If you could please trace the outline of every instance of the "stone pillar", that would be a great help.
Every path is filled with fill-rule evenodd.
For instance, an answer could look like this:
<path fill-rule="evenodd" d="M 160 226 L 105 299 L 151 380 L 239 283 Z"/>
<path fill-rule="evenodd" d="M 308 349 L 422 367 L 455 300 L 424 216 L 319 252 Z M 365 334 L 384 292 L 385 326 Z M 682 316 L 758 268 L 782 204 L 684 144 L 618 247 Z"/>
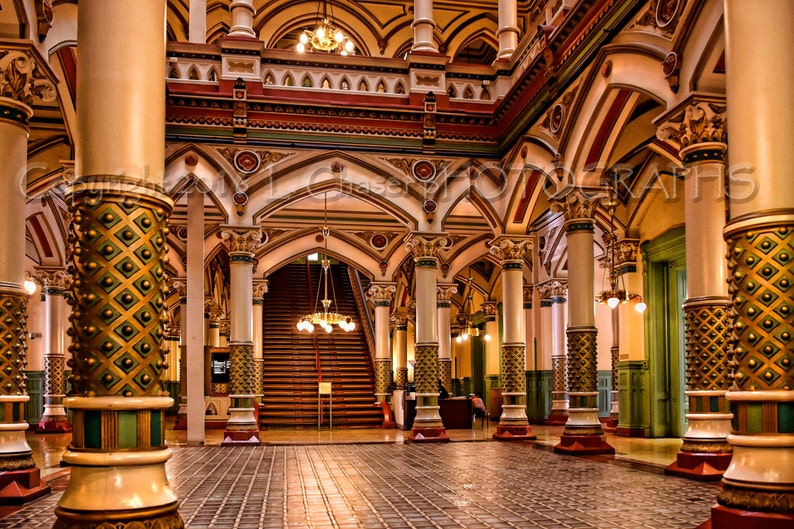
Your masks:
<path fill-rule="evenodd" d="M 15 41 L 0 43 L 0 69 L 4 74 L 0 79 L 0 161 L 0 189 L 3 199 L 3 220 L 0 224 L 0 325 L 0 406 L 5 411 L 0 418 L 0 489 L 3 493 L 3 503 L 23 503 L 49 493 L 50 487 L 40 482 L 40 471 L 31 457 L 32 451 L 25 438 L 26 422 L 26 406 L 30 399 L 26 386 L 26 328 L 28 293 L 24 290 L 26 196 L 20 186 L 26 172 L 29 121 L 33 113 L 28 104 L 33 102 L 37 82 L 42 82 L 42 88 L 53 89 L 36 52 Z"/>
<path fill-rule="evenodd" d="M 67 417 L 63 402 L 66 390 L 65 370 L 66 364 L 66 346 L 65 342 L 66 332 L 64 317 L 65 291 L 71 289 L 71 278 L 65 269 L 37 269 L 35 276 L 36 281 L 42 285 L 45 298 L 45 345 L 44 360 L 45 364 L 44 381 L 44 411 L 36 431 L 38 433 L 67 433 L 72 431 L 72 427 Z"/>
<path fill-rule="evenodd" d="M 257 402 L 261 403 L 263 392 L 263 377 L 264 369 L 263 346 L 263 320 L 264 296 L 268 291 L 269 285 L 268 280 L 258 280 L 253 283 L 252 313 L 254 349 L 253 353 L 255 373 L 254 392 Z"/>
<path fill-rule="evenodd" d="M 438 337 L 439 343 L 439 380 L 452 396 L 452 351 L 451 328 L 451 296 L 457 292 L 456 284 L 439 284 L 436 291 L 437 297 L 436 305 L 437 307 Z"/>
<path fill-rule="evenodd" d="M 444 234 L 420 234 L 416 233 L 411 235 L 406 246 L 414 257 L 415 265 L 416 333 L 414 379 L 417 391 L 416 396 L 416 416 L 409 440 L 417 442 L 450 441 L 439 414 L 438 395 L 438 334 L 436 304 L 436 277 L 439 252 L 450 245 L 449 240 Z"/>
<path fill-rule="evenodd" d="M 232 0 L 230 4 L 230 8 L 232 19 L 232 26 L 228 35 L 233 37 L 258 38 L 253 28 L 253 19 L 256 13 L 256 10 L 253 4 L 253 0 Z"/>
<path fill-rule="evenodd" d="M 611 381 L 611 396 L 610 394 L 611 404 L 610 413 L 607 426 L 610 432 L 614 432 L 619 424 L 619 389 L 618 364 L 620 360 L 620 338 L 619 334 L 620 308 L 619 304 L 611 313 L 612 343 L 610 349 Z"/>
<path fill-rule="evenodd" d="M 540 362 L 535 359 L 534 355 L 536 351 L 536 346 L 535 342 L 536 338 L 534 319 L 535 319 L 533 305 L 534 285 L 525 285 L 523 288 L 523 304 L 525 327 L 526 353 L 526 363 L 525 367 L 526 371 L 539 370 L 539 366 Z"/>
<path fill-rule="evenodd" d="M 186 387 L 187 439 L 188 445 L 203 445 L 205 441 L 205 395 L 209 394 L 210 374 L 210 360 L 207 346 L 208 336 L 209 315 L 204 295 L 204 256 L 203 252 L 205 227 L 204 212 L 204 195 L 198 185 L 194 183 L 187 192 L 187 234 L 186 251 L 187 263 L 186 268 L 185 307 L 185 320 L 183 324 L 186 334 L 183 344 L 185 352 L 185 378 L 183 383 Z"/>
<path fill-rule="evenodd" d="M 531 246 L 531 240 L 527 238 L 511 237 L 500 237 L 490 247 L 490 253 L 497 257 L 501 264 L 503 329 L 502 338 L 502 357 L 503 385 L 502 394 L 503 398 L 502 413 L 499 424 L 493 437 L 500 440 L 531 440 L 536 439 L 529 425 L 526 413 L 526 337 L 525 316 L 523 306 L 523 266 L 525 253 Z"/>
<path fill-rule="evenodd" d="M 518 41 L 518 35 L 520 30 L 518 24 L 517 4 L 516 0 L 499 0 L 498 5 L 498 21 L 499 27 L 495 34 L 499 40 L 499 48 L 497 58 L 503 60 L 508 60 L 515 51 Z"/>
<path fill-rule="evenodd" d="M 557 281 L 543 285 L 541 308 L 550 307 L 550 336 L 551 362 L 553 378 L 552 405 L 549 416 L 546 423 L 552 425 L 564 425 L 568 419 L 567 354 L 565 330 L 566 330 L 567 302 L 567 284 Z"/>
<path fill-rule="evenodd" d="M 206 26 L 207 0 L 189 0 L 189 33 L 188 38 L 189 42 L 197 44 L 206 44 Z"/>
<path fill-rule="evenodd" d="M 789 30 L 794 22 L 794 5 L 784 0 L 770 0 L 762 6 L 750 0 L 725 0 L 726 56 L 728 111 L 728 142 L 731 164 L 743 164 L 743 170 L 730 174 L 730 218 L 723 232 L 727 245 L 732 342 L 728 353 L 729 386 L 727 397 L 734 415 L 732 432 L 727 438 L 733 449 L 733 458 L 722 479 L 723 487 L 711 517 L 712 529 L 781 529 L 794 527 L 794 364 L 792 357 L 792 300 L 794 237 L 794 180 L 791 176 L 794 156 L 789 140 L 794 136 L 794 105 L 788 89 L 794 81 L 794 62 L 789 51 L 794 48 L 794 34 Z M 765 64 L 764 75 L 752 75 L 753 68 Z"/>
<path fill-rule="evenodd" d="M 131 3 L 85 0 L 78 11 L 78 40 L 82 49 L 76 60 L 81 79 L 77 87 L 76 177 L 64 192 L 72 218 L 68 236 L 72 249 L 68 271 L 73 277 L 71 327 L 71 389 L 63 404 L 73 412 L 73 439 L 61 460 L 71 466 L 71 477 L 55 511 L 57 529 L 109 526 L 184 527 L 175 495 L 169 486 L 164 464 L 172 455 L 164 440 L 165 412 L 174 402 L 165 392 L 160 375 L 166 370 L 164 340 L 168 220 L 173 204 L 163 190 L 164 152 L 165 87 L 163 82 L 165 1 L 143 0 Z M 124 75 L 107 74 L 123 67 Z"/>
<path fill-rule="evenodd" d="M 568 310 L 569 318 L 567 330 L 568 350 L 567 366 L 568 394 L 569 401 L 568 418 L 560 443 L 554 447 L 555 451 L 571 454 L 611 454 L 615 451 L 607 442 L 598 416 L 597 395 L 597 361 L 594 295 L 594 218 L 597 202 L 592 191 L 588 197 L 587 190 L 569 188 L 553 202 L 553 209 L 564 213 L 568 253 Z"/>
<path fill-rule="evenodd" d="M 412 51 L 429 52 L 437 53 L 437 49 L 434 37 L 434 30 L 436 26 L 433 15 L 433 0 L 414 0 L 414 20 L 412 24 L 414 35 L 414 42 L 411 49 Z"/>
<path fill-rule="evenodd" d="M 685 171 L 685 218 L 687 225 L 698 228 L 686 230 L 687 299 L 684 305 L 685 321 L 688 411 L 687 415 L 688 427 L 675 462 L 666 468 L 665 473 L 700 480 L 719 480 L 730 463 L 732 450 L 726 439 L 731 431 L 731 415 L 725 395 L 728 389 L 728 369 L 727 360 L 730 337 L 729 303 L 727 288 L 727 270 L 724 258 L 726 250 L 722 232 L 725 225 L 724 156 L 726 151 L 725 108 L 723 101 L 699 101 L 678 109 L 659 130 L 659 136 L 678 142 Z"/>
<path fill-rule="evenodd" d="M 259 226 L 227 226 L 223 226 L 222 236 L 229 249 L 230 269 L 230 317 L 229 324 L 230 376 L 229 393 L 230 401 L 229 416 L 224 435 L 223 446 L 251 445 L 260 445 L 258 425 L 255 412 L 257 394 L 253 334 L 253 269 L 254 251 L 260 244 L 261 230 Z"/>
<path fill-rule="evenodd" d="M 393 295 L 397 287 L 392 283 L 373 283 L 367 292 L 368 296 L 375 306 L 375 373 L 376 385 L 375 396 L 378 403 L 388 402 L 392 383 L 392 367 L 391 354 L 389 350 L 389 322 L 390 308 Z"/>
<path fill-rule="evenodd" d="M 491 388 L 500 392 L 501 388 L 501 354 L 499 350 L 497 313 L 497 303 L 494 301 L 487 300 L 482 303 L 481 308 L 484 315 L 485 324 L 484 325 L 485 334 L 491 337 L 489 340 L 485 340 L 483 345 L 484 357 L 485 394 L 483 398 L 488 409 L 494 418 L 497 418 L 497 414 L 496 409 L 501 410 L 500 408 L 494 408 L 491 403 Z M 471 348 L 471 343 L 472 338 L 468 341 Z"/>
<path fill-rule="evenodd" d="M 179 297 L 181 322 L 180 323 L 180 365 L 179 373 L 180 391 L 179 395 L 180 399 L 174 426 L 174 430 L 186 430 L 188 422 L 187 393 L 187 382 L 188 378 L 187 369 L 187 327 L 188 323 L 187 290 L 186 278 L 178 278 L 172 285 Z"/>
<path fill-rule="evenodd" d="M 407 332 L 408 316 L 401 314 L 396 314 L 391 318 L 395 328 L 393 333 L 394 339 L 393 343 L 394 355 L 396 359 L 395 378 L 395 386 L 400 389 L 405 389 L 408 384 L 407 339 Z"/>

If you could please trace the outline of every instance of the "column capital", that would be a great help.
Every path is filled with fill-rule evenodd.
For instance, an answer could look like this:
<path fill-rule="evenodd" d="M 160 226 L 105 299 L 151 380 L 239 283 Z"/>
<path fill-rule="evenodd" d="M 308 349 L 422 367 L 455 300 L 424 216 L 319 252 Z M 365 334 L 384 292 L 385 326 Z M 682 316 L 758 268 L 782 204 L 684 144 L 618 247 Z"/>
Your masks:
<path fill-rule="evenodd" d="M 181 299 L 185 299 L 187 295 L 187 282 L 186 278 L 175 278 L 172 282 L 172 287 L 177 293 Z"/>
<path fill-rule="evenodd" d="M 265 279 L 260 280 L 253 280 L 253 298 L 263 298 L 264 294 L 268 293 L 269 287 L 269 281 Z"/>
<path fill-rule="evenodd" d="M 533 247 L 533 241 L 530 237 L 510 236 L 503 236 L 496 239 L 490 243 L 489 252 L 501 261 L 523 261 L 527 251 Z"/>
<path fill-rule="evenodd" d="M 668 113 L 667 118 L 657 129 L 657 137 L 664 141 L 671 141 L 679 147 L 680 153 L 685 162 L 697 160 L 687 160 L 687 154 L 695 147 L 702 149 L 711 148 L 725 152 L 727 139 L 727 106 L 724 101 L 711 100 L 707 101 L 690 101 L 685 106 L 674 109 L 672 113 Z M 718 149 L 715 143 L 723 145 Z"/>
<path fill-rule="evenodd" d="M 413 256 L 415 260 L 424 259 L 437 259 L 439 252 L 450 247 L 452 243 L 446 233 L 412 233 L 406 239 L 406 248 Z"/>
<path fill-rule="evenodd" d="M 537 288 L 542 299 L 563 299 L 567 297 L 568 286 L 566 282 L 555 280 L 541 284 Z"/>
<path fill-rule="evenodd" d="M 31 276 L 34 281 L 46 289 L 61 290 L 67 290 L 71 288 L 72 280 L 72 276 L 66 272 L 65 268 L 54 268 L 34 267 L 35 273 Z"/>
<path fill-rule="evenodd" d="M 556 213 L 563 213 L 566 223 L 566 231 L 579 231 L 581 230 L 592 231 L 596 210 L 604 194 L 602 188 L 589 188 L 577 187 L 575 188 L 568 188 L 552 198 L 551 206 L 551 210 Z"/>
<path fill-rule="evenodd" d="M 407 328 L 408 323 L 412 319 L 410 315 L 403 313 L 399 313 L 401 314 L 396 314 L 392 315 L 391 320 L 395 327 L 402 327 Z"/>
<path fill-rule="evenodd" d="M 240 226 L 222 225 L 221 236 L 230 252 L 243 252 L 252 254 L 261 245 L 261 227 L 257 226 Z"/>
<path fill-rule="evenodd" d="M 457 288 L 456 284 L 452 283 L 438 283 L 436 286 L 436 298 L 437 302 L 445 303 L 449 304 L 451 300 L 452 295 L 457 294 Z"/>
<path fill-rule="evenodd" d="M 55 78 L 44 60 L 32 44 L 22 41 L 0 41 L 0 98 L 0 105 L 4 101 L 12 100 L 22 105 L 17 111 L 3 116 L 27 125 L 27 121 L 32 115 L 31 107 L 36 99 L 48 102 L 54 101 L 57 95 Z"/>
<path fill-rule="evenodd" d="M 532 285 L 524 285 L 522 290 L 523 294 L 523 301 L 526 303 L 531 303 L 532 301 L 533 292 L 536 286 Z"/>
<path fill-rule="evenodd" d="M 481 304 L 481 308 L 485 316 L 486 320 L 495 318 L 497 311 L 497 302 L 489 300 L 490 301 L 485 301 Z"/>
<path fill-rule="evenodd" d="M 376 306 L 389 306 L 393 297 L 393 295 L 396 291 L 396 284 L 390 282 L 388 283 L 372 283 L 367 292 L 367 295 L 370 301 Z"/>
<path fill-rule="evenodd" d="M 615 252 L 614 250 L 616 272 L 621 275 L 630 272 L 636 272 L 636 265 L 638 256 L 640 240 L 631 238 L 625 238 L 615 242 Z"/>

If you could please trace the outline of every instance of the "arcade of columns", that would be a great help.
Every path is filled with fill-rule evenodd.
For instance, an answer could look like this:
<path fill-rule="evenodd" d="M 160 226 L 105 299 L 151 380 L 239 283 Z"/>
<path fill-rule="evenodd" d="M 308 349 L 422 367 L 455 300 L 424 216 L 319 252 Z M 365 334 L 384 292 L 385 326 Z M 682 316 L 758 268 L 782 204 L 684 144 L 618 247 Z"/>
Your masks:
<path fill-rule="evenodd" d="M 56 528 L 83 527 L 98 521 L 126 526 L 143 521 L 177 529 L 183 525 L 163 468 L 171 453 L 163 441 L 164 410 L 172 404 L 162 389 L 161 376 L 167 365 L 164 345 L 165 245 L 166 223 L 172 204 L 162 189 L 164 105 L 163 65 L 163 1 L 149 0 L 119 5 L 101 0 L 84 0 L 79 11 L 79 73 L 76 178 L 69 187 L 71 263 L 66 271 L 40 271 L 49 310 L 43 430 L 73 428 L 73 444 L 62 459 L 73 466 L 70 483 L 56 510 Z M 660 131 L 680 144 L 680 156 L 687 171 L 685 211 L 687 222 L 700 228 L 686 232 L 688 272 L 686 312 L 688 429 L 671 473 L 697 478 L 723 474 L 724 487 L 712 511 L 712 528 L 750 527 L 789 528 L 794 520 L 794 395 L 792 391 L 791 304 L 794 181 L 790 176 L 794 105 L 784 89 L 794 78 L 794 61 L 779 61 L 780 51 L 794 49 L 791 11 L 785 0 L 760 11 L 751 0 L 726 0 L 728 102 L 694 99 L 667 113 Z M 24 166 L 31 97 L 46 95 L 39 87 L 49 81 L 45 64 L 33 49 L 6 44 L 1 66 L 24 69 L 30 82 L 0 96 L 5 221 L 0 232 L 0 307 L 3 327 L 0 364 L 0 465 L 5 479 L 19 484 L 27 500 L 46 493 L 25 440 L 25 326 L 24 257 L 16 249 L 24 246 L 24 198 L 13 187 Z M 541 321 L 548 322 L 554 342 L 554 411 L 565 420 L 565 430 L 557 451 L 574 454 L 611 452 L 595 410 L 596 328 L 592 310 L 594 213 L 598 198 L 585 188 L 560 192 L 553 207 L 564 215 L 569 259 L 567 293 L 561 284 L 539 293 Z M 417 417 L 410 438 L 415 441 L 448 441 L 438 410 L 437 378 L 447 379 L 448 363 L 439 331 L 449 293 L 435 283 L 438 255 L 449 243 L 443 234 L 415 233 L 407 244 L 416 264 L 416 353 Z M 526 415 L 525 359 L 526 353 L 521 266 L 528 241 L 506 237 L 490 247 L 502 266 L 504 324 L 501 363 L 505 402 L 496 438 L 532 438 Z M 231 320 L 233 419 L 227 427 L 227 444 L 259 442 L 252 416 L 258 373 L 253 319 Z M 250 266 L 258 229 L 231 227 L 226 231 L 233 260 L 232 305 L 237 313 L 255 313 Z M 389 285 L 375 285 L 371 295 L 376 305 L 378 400 L 386 398 L 391 367 L 387 348 Z M 727 225 L 723 202 L 699 200 L 723 182 L 726 154 L 753 169 L 745 175 L 753 193 L 729 197 Z M 71 394 L 63 396 L 64 346 L 58 341 L 57 303 L 67 289 L 71 306 Z M 201 258 L 188 271 L 184 327 L 189 348 L 199 337 L 188 309 L 205 310 L 191 278 L 200 277 Z M 433 50 L 432 1 L 417 1 L 414 50 Z M 396 385 L 407 383 L 407 315 L 395 315 Z M 235 31 L 246 33 L 252 13 L 249 2 L 233 2 Z M 500 8 L 500 49 L 509 50 L 517 34 Z M 189 371 L 186 405 L 200 405 L 197 389 L 204 377 Z M 101 74 L 116 64 L 130 65 L 122 83 Z M 757 63 L 777 65 L 762 75 L 748 75 Z M 776 36 L 777 41 L 757 39 L 758 32 Z M 73 424 L 65 420 L 64 407 L 73 412 Z M 110 177 L 122 166 L 126 178 Z M 139 42 L 133 51 L 121 43 Z"/>

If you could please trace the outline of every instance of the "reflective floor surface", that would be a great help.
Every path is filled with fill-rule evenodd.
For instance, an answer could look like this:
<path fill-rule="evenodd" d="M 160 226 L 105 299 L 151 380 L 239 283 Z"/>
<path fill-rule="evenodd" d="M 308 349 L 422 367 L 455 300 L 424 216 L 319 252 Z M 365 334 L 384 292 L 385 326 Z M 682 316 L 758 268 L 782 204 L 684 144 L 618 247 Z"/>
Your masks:
<path fill-rule="evenodd" d="M 537 442 L 500 442 L 491 440 L 496 424 L 470 430 L 449 430 L 450 444 L 415 444 L 406 442 L 408 431 L 375 429 L 271 430 L 261 432 L 262 447 L 221 447 L 222 430 L 207 430 L 205 446 L 187 446 L 185 431 L 168 430 L 166 438 L 175 453 L 166 465 L 170 482 L 181 502 L 180 514 L 190 529 L 264 529 L 287 528 L 348 529 L 358 528 L 469 529 L 523 528 L 582 529 L 693 528 L 707 520 L 720 486 L 664 476 L 661 469 L 675 459 L 681 439 L 637 439 L 608 436 L 608 440 L 616 449 L 616 456 L 572 457 L 551 452 L 563 429 L 559 427 L 533 426 Z M 0 528 L 50 529 L 55 521 L 53 510 L 68 479 L 68 468 L 59 467 L 60 456 L 70 440 L 70 435 L 28 435 L 36 462 L 53 487 L 53 494 L 19 508 L 0 508 Z"/>

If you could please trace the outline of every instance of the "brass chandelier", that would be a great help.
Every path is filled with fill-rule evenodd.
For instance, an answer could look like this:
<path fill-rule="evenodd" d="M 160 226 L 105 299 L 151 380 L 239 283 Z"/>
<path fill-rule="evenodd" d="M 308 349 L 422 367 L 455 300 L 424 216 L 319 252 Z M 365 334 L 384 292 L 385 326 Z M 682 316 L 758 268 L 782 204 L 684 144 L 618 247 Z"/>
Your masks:
<path fill-rule="evenodd" d="M 297 45 L 297 51 L 302 53 L 308 51 L 315 50 L 330 53 L 338 53 L 342 55 L 347 55 L 355 53 L 355 44 L 340 29 L 336 28 L 333 24 L 332 18 L 329 18 L 327 0 L 322 0 L 318 5 L 317 17 L 319 21 L 313 29 L 307 29 L 303 31 L 299 37 L 299 41 Z"/>
<path fill-rule="evenodd" d="M 596 298 L 597 303 L 605 304 L 611 309 L 615 309 L 621 304 L 636 302 L 634 307 L 637 312 L 642 313 L 646 310 L 647 305 L 643 300 L 641 295 L 629 292 L 626 288 L 624 279 L 617 266 L 616 253 L 618 240 L 614 222 L 614 214 L 618 203 L 612 187 L 610 186 L 607 200 L 604 204 L 608 209 L 610 216 L 610 232 L 604 236 L 607 255 L 607 265 L 601 291 Z M 608 280 L 609 289 L 604 287 Z"/>
<path fill-rule="evenodd" d="M 328 333 L 332 332 L 334 324 L 346 332 L 354 331 L 356 325 L 352 318 L 336 311 L 337 306 L 333 284 L 330 274 L 330 262 L 328 256 L 328 242 L 331 230 L 328 225 L 327 214 L 327 192 L 324 197 L 324 223 L 321 229 L 324 245 L 324 252 L 322 258 L 322 268 L 315 301 L 314 312 L 300 318 L 297 324 L 298 331 L 314 332 L 315 326 L 319 326 Z M 323 300 L 319 299 L 322 286 Z M 333 300 L 329 296 L 329 284 L 331 293 Z M 322 310 L 318 309 L 321 303 Z"/>

